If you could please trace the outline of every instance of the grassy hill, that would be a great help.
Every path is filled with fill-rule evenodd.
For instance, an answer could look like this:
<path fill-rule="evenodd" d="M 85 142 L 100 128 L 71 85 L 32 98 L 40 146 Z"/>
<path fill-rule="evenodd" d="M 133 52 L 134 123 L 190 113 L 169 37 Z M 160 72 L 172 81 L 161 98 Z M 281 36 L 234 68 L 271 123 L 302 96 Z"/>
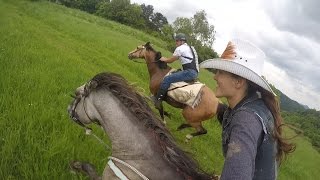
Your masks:
<path fill-rule="evenodd" d="M 107 71 L 119 73 L 132 83 L 136 84 L 142 92 L 149 96 L 148 85 L 148 76 L 145 65 L 131 62 L 127 58 L 127 54 L 138 45 L 150 41 L 166 56 L 171 53 L 161 48 L 165 44 L 160 40 L 152 37 L 140 31 L 75 10 L 47 2 L 38 2 L 7 0 L 0 0 L 0 78 L 0 171 L 0 179 L 85 179 L 85 177 L 71 173 L 69 169 L 69 162 L 73 160 L 84 160 L 95 164 L 100 172 L 102 172 L 110 152 L 106 151 L 103 146 L 92 137 L 84 134 L 83 130 L 70 120 L 66 111 L 67 106 L 71 100 L 69 96 L 79 86 L 100 72 Z M 178 132 L 174 130 L 183 120 L 179 110 L 165 106 L 173 115 L 172 119 L 168 121 L 168 126 L 179 144 L 187 151 L 191 152 L 198 161 L 201 167 L 208 172 L 215 172 L 220 173 L 223 165 L 223 159 L 221 151 L 221 130 L 219 124 L 213 120 L 208 121 L 204 124 L 209 131 L 208 135 L 193 139 L 192 143 L 187 144 L 183 142 L 185 134 L 193 130 Z M 318 170 L 320 163 L 320 156 L 305 138 L 296 138 L 297 149 L 281 167 L 279 179 L 317 179 L 320 175 Z M 211 73 L 201 70 L 200 77 L 201 81 L 205 82 L 210 88 L 215 88 Z M 103 132 L 95 127 L 95 133 L 109 143 Z"/>

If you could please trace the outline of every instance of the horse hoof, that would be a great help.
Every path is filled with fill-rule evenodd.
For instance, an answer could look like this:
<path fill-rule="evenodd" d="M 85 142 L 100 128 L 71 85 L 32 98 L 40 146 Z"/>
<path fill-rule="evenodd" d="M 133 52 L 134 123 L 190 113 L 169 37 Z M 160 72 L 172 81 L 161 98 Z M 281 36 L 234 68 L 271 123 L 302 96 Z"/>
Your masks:
<path fill-rule="evenodd" d="M 189 134 L 187 134 L 186 137 L 185 141 L 186 143 L 190 141 L 193 137 L 193 135 Z"/>
<path fill-rule="evenodd" d="M 162 122 L 164 126 L 165 125 L 167 124 L 165 118 Z"/>

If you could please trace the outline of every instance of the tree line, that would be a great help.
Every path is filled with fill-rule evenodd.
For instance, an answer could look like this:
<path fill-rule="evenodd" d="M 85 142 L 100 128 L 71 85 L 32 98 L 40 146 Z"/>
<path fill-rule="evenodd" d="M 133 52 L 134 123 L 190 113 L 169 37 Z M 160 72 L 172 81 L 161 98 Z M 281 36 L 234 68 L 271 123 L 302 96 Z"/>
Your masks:
<path fill-rule="evenodd" d="M 282 111 L 282 116 L 286 123 L 290 123 L 299 128 L 303 131 L 303 134 L 309 138 L 313 146 L 320 152 L 320 130 L 319 132 L 320 126 L 320 111 L 316 111 L 315 109 L 307 109 L 307 110 L 292 112 Z"/>
<path fill-rule="evenodd" d="M 141 4 L 141 5 L 135 3 L 131 4 L 130 0 L 49 0 L 49 1 L 67 6 L 67 7 L 79 9 L 104 18 L 110 20 L 136 28 L 161 39 L 167 44 L 164 48 L 172 52 L 175 48 L 175 44 L 172 42 L 173 34 L 179 32 L 185 33 L 188 37 L 188 44 L 194 46 L 198 53 L 199 62 L 209 59 L 218 57 L 217 53 L 212 49 L 212 45 L 215 39 L 215 33 L 214 26 L 209 24 L 206 13 L 204 10 L 197 12 L 192 18 L 179 17 L 171 24 L 169 24 L 167 18 L 161 13 L 155 12 L 152 5 Z"/>

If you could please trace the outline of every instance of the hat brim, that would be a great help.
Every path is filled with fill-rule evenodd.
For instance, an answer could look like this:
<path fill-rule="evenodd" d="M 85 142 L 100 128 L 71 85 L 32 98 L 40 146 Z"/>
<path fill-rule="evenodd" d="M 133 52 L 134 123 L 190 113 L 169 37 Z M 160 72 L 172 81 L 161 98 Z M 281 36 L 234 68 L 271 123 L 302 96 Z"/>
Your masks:
<path fill-rule="evenodd" d="M 217 59 L 211 59 L 204 61 L 199 65 L 201 69 L 202 68 L 209 68 L 223 70 L 237 75 L 249 80 L 263 88 L 271 93 L 275 96 L 276 96 L 272 89 L 269 85 L 268 82 L 259 75 L 250 69 L 240 64 L 227 59 L 215 58 Z"/>

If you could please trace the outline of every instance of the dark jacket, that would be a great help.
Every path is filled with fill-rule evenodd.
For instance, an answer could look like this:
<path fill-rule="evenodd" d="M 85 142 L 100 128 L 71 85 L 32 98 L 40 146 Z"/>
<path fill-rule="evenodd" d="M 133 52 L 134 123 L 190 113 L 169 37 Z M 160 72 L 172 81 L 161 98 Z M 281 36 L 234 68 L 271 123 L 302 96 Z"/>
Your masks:
<path fill-rule="evenodd" d="M 271 113 L 259 96 L 260 95 L 255 93 L 248 96 L 238 103 L 235 108 L 231 109 L 229 108 L 224 112 L 223 116 L 217 116 L 222 126 L 222 146 L 225 159 L 224 167 L 221 176 L 221 180 L 229 179 L 232 180 L 236 179 L 238 180 L 263 179 L 274 180 L 277 176 L 277 172 L 276 151 L 277 153 L 276 143 L 272 135 L 274 127 L 274 119 Z"/>

